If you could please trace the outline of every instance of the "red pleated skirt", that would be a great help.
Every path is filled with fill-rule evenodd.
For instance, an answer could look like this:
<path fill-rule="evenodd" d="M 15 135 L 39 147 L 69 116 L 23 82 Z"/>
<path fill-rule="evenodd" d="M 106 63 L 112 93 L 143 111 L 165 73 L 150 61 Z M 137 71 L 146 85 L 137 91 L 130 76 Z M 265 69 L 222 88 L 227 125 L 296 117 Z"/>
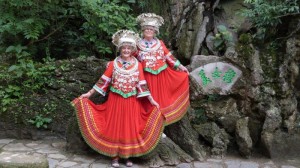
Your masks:
<path fill-rule="evenodd" d="M 134 96 L 128 98 L 124 98 L 120 95 L 116 93 L 110 92 L 106 102 L 98 105 L 86 98 L 75 98 L 72 102 L 76 110 L 77 117 L 81 132 L 86 142 L 95 150 L 102 154 L 113 157 L 118 156 L 124 158 L 139 156 L 149 153 L 153 149 L 154 149 L 158 142 L 162 133 L 164 126 L 164 118 L 159 111 L 153 106 L 146 108 L 142 106 L 141 101 Z"/>
<path fill-rule="evenodd" d="M 176 71 L 168 67 L 164 70 L 156 75 L 146 72 L 144 74 L 151 93 L 154 99 L 158 102 L 160 106 L 160 110 L 167 121 L 165 125 L 171 124 L 181 119 L 186 113 L 188 108 L 190 104 L 189 99 L 189 83 L 188 74 L 184 72 Z M 145 102 L 149 108 L 151 105 L 147 102 Z"/>

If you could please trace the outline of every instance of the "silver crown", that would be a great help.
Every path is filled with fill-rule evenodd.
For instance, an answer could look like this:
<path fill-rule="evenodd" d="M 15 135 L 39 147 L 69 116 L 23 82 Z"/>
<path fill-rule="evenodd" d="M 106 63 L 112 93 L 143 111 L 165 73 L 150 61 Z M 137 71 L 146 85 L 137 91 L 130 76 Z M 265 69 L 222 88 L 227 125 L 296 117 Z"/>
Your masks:
<path fill-rule="evenodd" d="M 112 39 L 112 43 L 119 48 L 124 45 L 129 45 L 133 47 L 135 51 L 136 49 L 136 45 L 138 40 L 140 39 L 138 34 L 130 30 L 121 30 L 117 31 L 117 32 L 113 34 Z"/>
<path fill-rule="evenodd" d="M 143 27 L 149 26 L 153 26 L 158 33 L 159 31 L 159 27 L 163 25 L 164 23 L 164 19 L 160 16 L 153 13 L 144 13 L 140 15 L 139 15 L 136 20 L 138 23 L 142 28 L 143 30 Z"/>

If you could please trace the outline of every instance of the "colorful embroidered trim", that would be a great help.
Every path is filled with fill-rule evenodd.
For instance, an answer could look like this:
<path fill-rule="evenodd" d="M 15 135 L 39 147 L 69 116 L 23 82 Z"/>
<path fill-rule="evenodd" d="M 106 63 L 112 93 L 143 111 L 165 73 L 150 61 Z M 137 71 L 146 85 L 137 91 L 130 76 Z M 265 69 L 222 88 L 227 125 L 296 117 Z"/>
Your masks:
<path fill-rule="evenodd" d="M 159 110 L 155 109 L 151 113 L 150 117 L 141 135 L 142 139 L 139 139 L 139 142 L 126 142 L 126 144 L 108 141 L 108 140 L 100 136 L 99 135 L 99 130 L 95 128 L 95 123 L 93 120 L 93 116 L 90 111 L 89 104 L 81 98 L 78 98 L 72 101 L 72 105 L 75 107 L 77 119 L 79 127 L 84 139 L 88 145 L 96 151 L 100 153 L 111 157 L 118 156 L 122 158 L 136 157 L 147 154 L 153 150 L 157 145 L 159 141 L 164 128 L 164 119 Z"/>
<path fill-rule="evenodd" d="M 111 91 L 120 95 L 125 98 L 128 98 L 129 97 L 137 94 L 137 91 L 135 90 L 131 91 L 133 92 L 125 93 L 120 90 L 118 90 L 112 87 L 110 87 L 110 89 Z"/>
<path fill-rule="evenodd" d="M 164 65 L 157 70 L 154 70 L 150 68 L 144 68 L 144 71 L 146 71 L 152 74 L 158 75 L 156 74 L 158 74 L 162 71 L 166 69 L 168 66 L 166 63 L 165 65 Z"/>
<path fill-rule="evenodd" d="M 173 104 L 165 108 L 161 109 L 160 109 L 163 115 L 165 116 L 166 120 L 166 125 L 169 125 L 175 122 L 176 122 L 182 118 L 186 113 L 190 104 L 189 97 L 189 89 L 187 89 Z"/>
<path fill-rule="evenodd" d="M 93 88 L 94 89 L 99 93 L 104 96 L 106 95 L 106 92 L 102 89 L 100 88 L 96 85 L 94 85 Z"/>

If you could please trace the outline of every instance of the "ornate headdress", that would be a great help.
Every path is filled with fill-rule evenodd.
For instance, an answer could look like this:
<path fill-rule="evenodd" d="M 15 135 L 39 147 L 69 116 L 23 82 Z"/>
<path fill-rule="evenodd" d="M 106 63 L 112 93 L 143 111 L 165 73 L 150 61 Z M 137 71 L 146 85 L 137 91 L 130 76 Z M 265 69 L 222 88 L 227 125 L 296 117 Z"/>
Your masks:
<path fill-rule="evenodd" d="M 117 31 L 117 32 L 113 34 L 112 39 L 112 43 L 120 49 L 121 46 L 125 45 L 129 45 L 133 47 L 135 51 L 137 49 L 136 45 L 138 40 L 139 40 L 139 38 L 138 34 L 130 30 L 121 30 Z"/>
<path fill-rule="evenodd" d="M 164 19 L 160 16 L 153 13 L 144 13 L 140 15 L 139 15 L 136 20 L 139 23 L 142 28 L 142 29 L 147 26 L 153 26 L 157 32 L 158 34 L 159 30 L 159 27 L 164 24 Z"/>

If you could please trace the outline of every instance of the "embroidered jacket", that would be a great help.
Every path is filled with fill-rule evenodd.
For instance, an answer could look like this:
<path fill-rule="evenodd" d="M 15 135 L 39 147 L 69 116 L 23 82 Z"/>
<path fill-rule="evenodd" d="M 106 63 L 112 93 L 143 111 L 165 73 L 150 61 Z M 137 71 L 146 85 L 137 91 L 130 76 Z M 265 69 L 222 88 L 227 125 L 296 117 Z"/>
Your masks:
<path fill-rule="evenodd" d="M 122 58 L 118 57 L 115 60 L 108 63 L 107 68 L 105 72 L 98 81 L 93 87 L 96 91 L 105 96 L 108 88 L 113 92 L 119 94 L 125 98 L 135 95 L 138 97 L 142 97 L 150 95 L 150 92 L 147 85 L 146 81 L 144 77 L 142 66 L 137 60 L 137 59 L 133 57 L 134 61 L 135 62 L 131 65 L 127 67 L 123 67 L 121 62 L 119 60 Z"/>
<path fill-rule="evenodd" d="M 153 74 L 158 74 L 169 66 L 175 69 L 177 69 L 180 64 L 179 60 L 176 59 L 172 54 L 166 47 L 162 40 L 158 40 L 157 38 L 153 39 L 157 42 L 150 47 L 146 46 L 142 41 L 139 41 L 137 45 L 138 45 L 139 50 L 137 54 L 137 56 L 138 60 L 142 63 L 144 70 Z"/>

